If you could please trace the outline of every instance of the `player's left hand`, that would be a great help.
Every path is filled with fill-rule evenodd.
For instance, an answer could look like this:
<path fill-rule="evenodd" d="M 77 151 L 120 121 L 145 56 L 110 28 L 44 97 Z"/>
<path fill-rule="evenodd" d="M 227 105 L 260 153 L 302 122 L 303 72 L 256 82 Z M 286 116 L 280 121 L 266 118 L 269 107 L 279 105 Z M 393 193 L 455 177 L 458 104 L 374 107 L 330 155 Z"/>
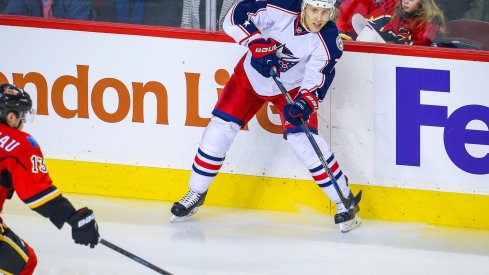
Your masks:
<path fill-rule="evenodd" d="M 304 92 L 306 93 L 299 94 L 294 103 L 285 105 L 283 111 L 285 119 L 290 123 L 295 126 L 300 126 L 301 122 L 301 117 L 305 122 L 309 120 L 310 115 L 318 109 L 318 99 L 313 93 L 309 92 Z"/>

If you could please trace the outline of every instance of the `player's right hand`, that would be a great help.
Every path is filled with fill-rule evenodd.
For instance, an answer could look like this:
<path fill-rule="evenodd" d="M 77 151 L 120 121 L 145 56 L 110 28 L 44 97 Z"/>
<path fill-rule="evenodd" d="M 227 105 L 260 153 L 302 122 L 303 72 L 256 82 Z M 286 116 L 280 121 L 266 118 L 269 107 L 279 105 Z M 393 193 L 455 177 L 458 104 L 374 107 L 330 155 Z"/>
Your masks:
<path fill-rule="evenodd" d="M 318 99 L 313 93 L 309 92 L 302 92 L 304 93 L 299 93 L 295 100 L 292 104 L 286 104 L 283 109 L 284 118 L 290 123 L 295 126 L 301 126 L 301 117 L 305 122 L 309 120 L 310 115 L 318 109 Z"/>
<path fill-rule="evenodd" d="M 95 220 L 95 216 L 92 210 L 85 207 L 75 212 L 75 214 L 69 218 L 67 222 L 71 225 L 72 229 L 72 237 L 76 244 L 89 245 L 92 249 L 98 244 L 99 240 L 98 226 Z"/>
<path fill-rule="evenodd" d="M 251 59 L 251 66 L 256 70 L 263 76 L 267 78 L 271 76 L 270 72 L 272 68 L 275 68 L 275 71 L 279 72 L 278 68 L 280 67 L 279 63 L 279 59 L 277 55 L 277 48 L 279 47 L 279 43 L 275 40 L 270 38 L 267 39 L 261 38 L 251 41 L 248 46 L 252 56 Z"/>

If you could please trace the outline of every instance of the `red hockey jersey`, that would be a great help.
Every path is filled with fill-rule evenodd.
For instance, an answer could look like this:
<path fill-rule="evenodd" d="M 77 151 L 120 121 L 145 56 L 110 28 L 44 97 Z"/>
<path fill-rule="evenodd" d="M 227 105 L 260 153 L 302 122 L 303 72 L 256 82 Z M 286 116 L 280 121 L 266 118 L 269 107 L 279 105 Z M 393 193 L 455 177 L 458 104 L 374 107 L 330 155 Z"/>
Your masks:
<path fill-rule="evenodd" d="M 389 22 L 391 17 L 394 12 L 397 2 L 396 0 L 349 0 L 340 5 L 337 22 L 336 23 L 342 37 L 344 39 L 350 40 L 355 39 L 357 35 L 353 29 L 351 20 L 354 14 L 358 13 L 362 15 L 371 23 L 374 28 L 378 31 Z"/>
<path fill-rule="evenodd" d="M 437 34 L 439 30 L 438 26 L 427 21 L 424 22 L 418 29 L 414 30 L 414 20 L 416 19 L 410 18 L 395 18 L 381 30 L 384 34 L 381 33 L 382 37 L 388 42 L 393 42 L 398 44 L 417 45 L 423 45 L 428 46 L 432 44 L 435 39 Z M 389 35 L 385 35 L 385 33 L 389 34 L 393 37 L 391 39 Z"/>
<path fill-rule="evenodd" d="M 69 201 L 63 197 L 58 189 L 53 184 L 44 161 L 43 155 L 39 146 L 33 137 L 26 133 L 19 130 L 0 123 L 0 212 L 6 200 L 15 191 L 19 198 L 33 210 L 48 218 L 60 229 L 67 218 L 75 212 L 75 210 Z"/>

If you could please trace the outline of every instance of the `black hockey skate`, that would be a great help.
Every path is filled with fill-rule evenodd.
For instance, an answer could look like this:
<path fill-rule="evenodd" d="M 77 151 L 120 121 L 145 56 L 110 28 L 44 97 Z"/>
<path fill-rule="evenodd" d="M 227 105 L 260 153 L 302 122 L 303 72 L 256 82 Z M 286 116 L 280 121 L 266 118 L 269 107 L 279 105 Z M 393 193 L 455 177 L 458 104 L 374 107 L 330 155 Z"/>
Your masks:
<path fill-rule="evenodd" d="M 342 203 L 337 203 L 337 213 L 334 218 L 336 224 L 338 224 L 341 232 L 345 233 L 355 228 L 360 225 L 361 221 L 360 217 L 356 214 L 360 211 L 359 202 L 360 202 L 362 193 L 360 191 L 355 198 L 352 193 L 349 194 L 348 199 L 351 203 L 350 209 L 346 209 Z"/>
<path fill-rule="evenodd" d="M 174 203 L 171 209 L 172 216 L 170 222 L 177 222 L 182 221 L 192 216 L 197 212 L 199 208 L 204 202 L 207 192 L 207 191 L 201 194 L 195 192 L 191 190 L 178 202 Z"/>

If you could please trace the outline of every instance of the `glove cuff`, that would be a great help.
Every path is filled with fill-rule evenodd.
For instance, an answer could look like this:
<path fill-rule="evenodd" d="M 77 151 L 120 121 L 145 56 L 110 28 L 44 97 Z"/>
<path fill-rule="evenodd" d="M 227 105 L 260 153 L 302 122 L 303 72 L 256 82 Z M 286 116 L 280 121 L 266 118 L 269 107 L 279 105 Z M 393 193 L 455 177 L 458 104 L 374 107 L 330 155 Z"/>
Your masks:
<path fill-rule="evenodd" d="M 75 212 L 69 219 L 68 217 L 67 223 L 73 228 L 79 229 L 84 227 L 86 225 L 95 220 L 95 216 L 92 210 L 91 210 L 86 207 L 84 207 Z"/>
<path fill-rule="evenodd" d="M 259 38 L 252 41 L 248 44 L 249 49 L 251 53 L 254 58 L 262 58 L 268 55 L 275 54 L 276 54 L 278 46 L 278 44 L 276 40 L 270 38 L 266 39 L 262 38 Z"/>
<path fill-rule="evenodd" d="M 316 95 L 306 90 L 303 90 L 299 92 L 299 98 L 305 101 L 307 104 L 311 109 L 312 113 L 313 113 L 318 110 L 318 99 Z"/>
<path fill-rule="evenodd" d="M 249 47 L 249 44 L 258 39 L 262 39 L 261 32 L 257 31 L 253 33 L 251 33 L 251 34 L 240 41 L 237 43 L 239 44 L 246 47 Z"/>

